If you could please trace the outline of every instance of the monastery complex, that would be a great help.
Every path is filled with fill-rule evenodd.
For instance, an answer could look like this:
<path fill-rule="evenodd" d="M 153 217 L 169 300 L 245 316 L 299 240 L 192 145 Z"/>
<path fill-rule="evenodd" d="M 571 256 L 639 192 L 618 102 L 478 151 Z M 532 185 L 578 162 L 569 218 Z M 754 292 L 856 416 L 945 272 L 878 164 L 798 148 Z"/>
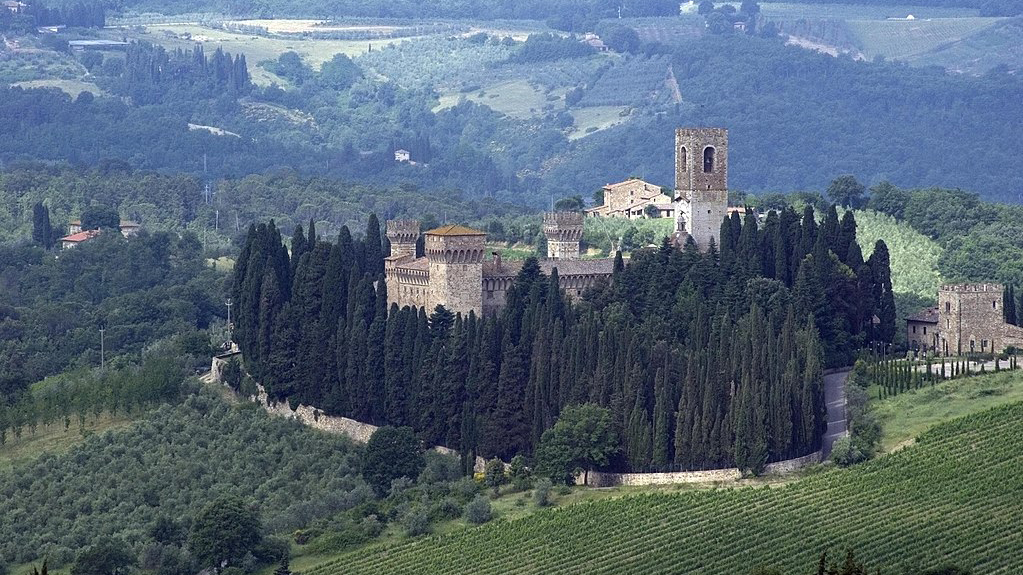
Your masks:
<path fill-rule="evenodd" d="M 420 234 L 417 220 L 389 220 L 386 231 L 392 254 L 384 260 L 389 302 L 400 306 L 417 306 L 429 309 L 442 305 L 454 312 L 484 314 L 495 313 L 504 306 L 507 292 L 522 266 L 522 261 L 504 262 L 497 253 L 486 254 L 486 233 L 458 225 L 446 225 L 424 233 L 424 254 L 417 258 L 416 247 Z M 588 212 L 590 216 L 615 217 L 612 213 L 632 209 L 630 199 L 658 205 L 662 215 L 675 217 L 674 240 L 681 245 L 691 237 L 701 251 L 718 242 L 720 225 L 727 212 L 727 129 L 676 129 L 675 189 L 669 196 L 662 189 L 638 180 L 630 180 L 605 193 L 605 209 Z M 547 259 L 540 262 L 541 271 L 549 275 L 557 268 L 560 285 L 569 297 L 579 297 L 586 289 L 611 278 L 614 258 L 584 259 L 580 255 L 584 213 L 578 212 L 545 213 L 543 227 L 548 247 Z"/>

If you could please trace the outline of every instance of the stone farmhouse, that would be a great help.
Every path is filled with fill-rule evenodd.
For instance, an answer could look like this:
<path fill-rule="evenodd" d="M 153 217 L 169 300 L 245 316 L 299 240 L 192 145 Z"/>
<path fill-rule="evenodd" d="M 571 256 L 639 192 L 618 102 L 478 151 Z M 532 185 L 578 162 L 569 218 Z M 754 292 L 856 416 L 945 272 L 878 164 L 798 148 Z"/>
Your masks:
<path fill-rule="evenodd" d="M 658 211 L 658 217 L 674 217 L 674 202 L 672 197 L 664 192 L 661 187 L 644 181 L 638 178 L 631 178 L 622 182 L 607 185 L 603 187 L 604 204 L 593 208 L 587 209 L 585 213 L 590 217 L 608 217 L 634 219 L 648 218 L 647 211 L 648 206 L 654 206 Z"/>
<path fill-rule="evenodd" d="M 391 244 L 391 255 L 385 259 L 385 277 L 389 303 L 431 309 L 441 304 L 455 313 L 493 314 L 505 306 L 507 292 L 522 266 L 522 261 L 503 261 L 498 253 L 486 254 L 486 233 L 459 225 L 446 225 L 424 233 L 424 256 L 417 257 L 416 246 L 420 236 L 420 223 L 416 220 L 388 220 L 385 231 Z M 723 129 L 678 129 L 676 133 L 676 186 L 672 197 L 662 193 L 661 188 L 638 180 L 628 180 L 605 196 L 605 206 L 619 198 L 669 198 L 675 222 L 673 240 L 681 246 L 690 236 L 702 251 L 717 243 L 720 226 L 727 210 L 727 131 Z M 613 258 L 580 259 L 584 215 L 577 212 L 545 213 L 543 227 L 548 247 L 547 259 L 540 262 L 541 270 L 548 275 L 557 268 L 560 285 L 569 297 L 579 297 L 589 287 L 610 280 L 613 269 Z M 613 203 L 616 209 L 628 202 Z"/>
<path fill-rule="evenodd" d="M 727 200 L 727 184 L 728 152 L 727 129 L 705 128 L 683 129 L 676 129 L 675 160 L 675 187 L 670 196 L 660 187 L 637 178 L 604 187 L 604 204 L 585 211 L 588 217 L 616 217 L 633 219 L 646 217 L 648 206 L 654 206 L 660 217 L 670 217 L 675 219 L 675 239 L 680 246 L 687 237 L 692 237 L 701 249 L 706 250 L 711 240 L 717 243 L 720 223 L 728 213 Z"/>
<path fill-rule="evenodd" d="M 100 230 L 82 230 L 81 220 L 74 220 L 69 223 L 68 230 L 68 234 L 60 239 L 61 249 L 70 249 L 99 235 Z M 140 224 L 131 221 L 121 220 L 119 227 L 120 232 L 125 238 L 136 236 L 141 229 Z"/>
<path fill-rule="evenodd" d="M 940 286 L 938 296 L 938 306 L 906 318 L 908 343 L 911 349 L 925 352 L 932 351 L 940 355 L 960 355 L 972 353 L 999 353 L 1011 346 L 1023 349 L 1023 328 L 1004 322 L 1003 299 L 1003 285 L 990 283 L 948 284 Z"/>

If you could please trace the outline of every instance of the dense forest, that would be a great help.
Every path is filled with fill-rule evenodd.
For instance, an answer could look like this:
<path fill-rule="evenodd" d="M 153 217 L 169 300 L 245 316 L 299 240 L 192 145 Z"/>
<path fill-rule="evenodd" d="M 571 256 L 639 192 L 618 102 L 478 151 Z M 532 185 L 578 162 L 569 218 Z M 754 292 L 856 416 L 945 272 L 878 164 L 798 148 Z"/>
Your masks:
<path fill-rule="evenodd" d="M 132 169 L 122 161 L 105 161 L 94 167 L 71 168 L 32 164 L 19 164 L 0 172 L 0 239 L 16 243 L 31 236 L 33 206 L 41 202 L 47 209 L 54 234 L 64 232 L 69 221 L 79 219 L 84 210 L 96 204 L 116 209 L 124 218 L 140 223 L 146 230 L 179 232 L 191 229 L 201 241 L 206 255 L 233 255 L 237 248 L 230 240 L 243 239 L 249 224 L 271 217 L 289 232 L 297 223 L 314 219 L 325 233 L 336 234 L 344 224 L 364 226 L 370 212 L 375 212 L 386 218 L 417 217 L 426 222 L 435 222 L 443 218 L 472 221 L 485 217 L 502 218 L 523 213 L 524 208 L 499 202 L 468 199 L 458 192 L 426 192 L 412 185 L 381 187 L 319 177 L 304 177 L 289 169 L 235 179 L 212 180 L 185 174 L 167 174 Z"/>
<path fill-rule="evenodd" d="M 1023 274 L 1017 254 L 1023 250 L 1023 208 L 1016 205 L 1007 205 L 982 201 L 978 194 L 956 189 L 900 189 L 886 182 L 872 188 L 868 207 L 890 215 L 937 241 L 945 251 L 939 262 L 939 270 L 946 281 L 994 281 L 1016 286 L 1023 286 Z"/>
<path fill-rule="evenodd" d="M 179 52 L 135 44 L 126 59 L 110 56 L 89 62 L 93 80 L 113 97 L 84 93 L 75 99 L 55 90 L 0 88 L 0 160 L 36 159 L 91 166 L 114 159 L 136 168 L 231 178 L 288 167 L 305 176 L 322 175 L 387 187 L 408 183 L 428 191 L 459 190 L 470 198 L 492 197 L 531 205 L 547 204 L 552 196 L 570 196 L 635 174 L 655 182 L 671 182 L 672 129 L 680 124 L 729 127 L 731 150 L 730 183 L 738 190 L 823 189 L 836 173 L 853 173 L 870 185 L 886 179 L 900 186 L 932 185 L 973 189 L 988 199 L 1014 200 L 1023 185 L 1017 135 L 1003 118 L 1023 115 L 1022 80 L 1006 73 L 971 77 L 883 62 L 867 63 L 813 53 L 769 39 L 746 36 L 714 37 L 685 41 L 675 48 L 649 43 L 614 67 L 603 66 L 606 54 L 571 59 L 583 73 L 565 101 L 568 112 L 553 108 L 530 119 L 509 116 L 468 100 L 436 111 L 438 96 L 432 86 L 400 86 L 369 73 L 389 58 L 406 59 L 404 52 L 383 50 L 366 60 L 339 55 L 318 71 L 287 54 L 272 62 L 273 70 L 294 84 L 291 88 L 253 86 L 248 80 L 251 63 L 225 53 Z M 634 104 L 606 98 L 620 93 L 634 65 L 661 83 L 669 63 L 682 90 L 682 104 L 658 103 L 635 107 L 626 123 L 569 141 L 570 113 L 581 103 Z M 537 41 L 494 52 L 524 58 L 548 54 L 548 47 Z M 480 81 L 518 65 L 507 55 L 478 73 Z M 539 79 L 547 66 L 560 75 L 566 60 L 530 63 Z M 475 53 L 471 38 L 444 45 L 462 56 Z M 418 166 L 394 162 L 394 149 L 411 149 Z M 966 162 L 947 162 L 962 149 L 982 150 Z M 227 130 L 222 136 L 189 124 Z"/>
<path fill-rule="evenodd" d="M 0 245 L 0 401 L 17 394 L 31 384 L 68 368 L 100 366 L 101 328 L 107 361 L 119 356 L 140 357 L 144 348 L 161 338 L 207 328 L 226 313 L 219 296 L 223 275 L 206 267 L 201 244 L 192 233 L 181 236 L 143 231 L 138 237 L 126 238 L 115 232 L 107 232 L 55 257 L 39 246 Z"/>
<path fill-rule="evenodd" d="M 236 268 L 231 292 L 238 305 L 235 338 L 243 352 L 248 372 L 276 399 L 315 405 L 328 412 L 378 424 L 413 426 L 425 442 L 458 448 L 461 453 L 504 457 L 531 453 L 565 406 L 590 402 L 610 409 L 622 442 L 622 458 L 613 466 L 638 470 L 695 469 L 735 465 L 758 472 L 767 463 L 818 449 L 825 424 L 821 374 L 823 367 L 850 363 L 859 348 L 894 337 L 895 314 L 886 246 L 880 241 L 866 262 L 855 240 L 856 223 L 850 211 L 840 219 L 832 207 L 819 225 L 810 206 L 801 216 L 791 209 L 769 215 L 762 230 L 752 214 L 723 221 L 720 248 L 703 255 L 691 244 L 681 251 L 665 242 L 660 249 L 636 251 L 627 266 L 619 262 L 612 284 L 591 290 L 580 302 L 569 302 L 558 287 L 556 271 L 548 278 L 528 259 L 509 293 L 507 308 L 496 317 L 457 316 L 440 306 L 434 310 L 388 307 L 382 276 L 384 249 L 377 220 L 371 219 L 364 239 L 354 239 L 345 228 L 335 243 L 320 240 L 314 230 L 296 229 L 289 255 L 273 222 L 251 227 Z"/>

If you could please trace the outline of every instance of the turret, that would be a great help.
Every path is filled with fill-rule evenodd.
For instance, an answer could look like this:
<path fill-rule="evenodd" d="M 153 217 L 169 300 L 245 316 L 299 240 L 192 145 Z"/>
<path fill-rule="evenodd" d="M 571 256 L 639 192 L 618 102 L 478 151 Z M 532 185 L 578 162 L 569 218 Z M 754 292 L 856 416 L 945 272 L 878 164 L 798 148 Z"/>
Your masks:
<path fill-rule="evenodd" d="M 482 265 L 485 247 L 486 233 L 459 225 L 446 225 L 425 233 L 425 249 L 429 264 L 430 291 L 428 299 L 428 312 L 438 305 L 442 305 L 454 312 L 466 313 L 473 311 L 479 316 L 482 311 Z"/>
<path fill-rule="evenodd" d="M 583 233 L 583 214 L 579 212 L 550 212 L 544 214 L 543 228 L 547 241 L 547 251 L 548 259 L 578 259 L 580 255 L 580 244 Z"/>
<path fill-rule="evenodd" d="M 391 249 L 391 256 L 404 256 L 408 255 L 414 257 L 416 253 L 416 244 L 420 235 L 420 221 L 411 219 L 399 219 L 397 220 L 387 220 L 386 225 L 386 235 L 390 243 Z"/>

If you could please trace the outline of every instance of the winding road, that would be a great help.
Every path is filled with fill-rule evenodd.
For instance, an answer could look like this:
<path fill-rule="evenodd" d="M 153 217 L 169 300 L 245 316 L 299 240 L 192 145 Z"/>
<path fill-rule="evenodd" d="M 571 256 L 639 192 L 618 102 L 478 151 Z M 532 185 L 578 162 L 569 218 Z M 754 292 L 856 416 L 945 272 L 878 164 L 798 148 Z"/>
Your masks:
<path fill-rule="evenodd" d="M 822 451 L 824 460 L 830 456 L 834 442 L 847 433 L 847 422 L 845 388 L 845 383 L 850 370 L 844 370 L 824 375 L 824 392 L 827 409 L 827 429 L 823 439 Z"/>

